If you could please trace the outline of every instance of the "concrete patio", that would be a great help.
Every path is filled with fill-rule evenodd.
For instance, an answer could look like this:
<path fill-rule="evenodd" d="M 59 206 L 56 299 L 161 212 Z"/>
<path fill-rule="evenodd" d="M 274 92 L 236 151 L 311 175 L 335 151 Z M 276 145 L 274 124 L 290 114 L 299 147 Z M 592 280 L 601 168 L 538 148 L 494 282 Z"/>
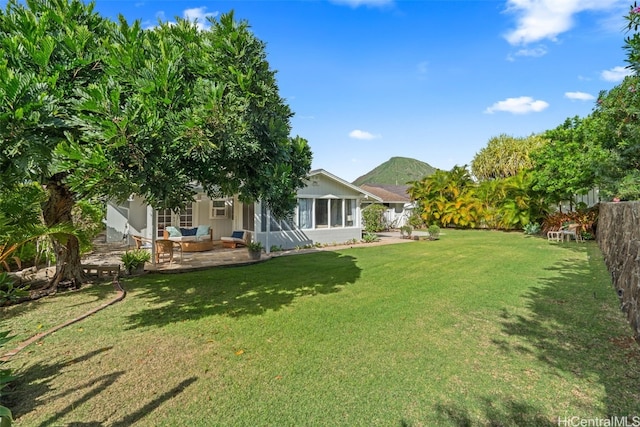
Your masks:
<path fill-rule="evenodd" d="M 299 254 L 327 250 L 335 250 L 353 247 L 362 247 L 401 243 L 408 243 L 414 241 L 401 238 L 400 233 L 394 232 L 378 233 L 380 240 L 374 243 L 361 243 L 346 245 L 340 245 L 274 252 L 270 254 L 263 253 L 259 260 L 250 259 L 247 249 L 243 247 L 234 249 L 222 247 L 222 241 L 214 241 L 214 250 L 198 252 L 182 252 L 176 248 L 172 262 L 164 261 L 157 263 L 146 263 L 144 271 L 163 273 L 175 273 L 221 266 L 232 266 L 250 264 L 264 261 L 272 257 Z M 108 244 L 99 240 L 94 242 L 94 251 L 82 257 L 82 265 L 107 266 L 113 266 L 120 265 L 122 275 L 122 263 L 120 257 L 127 250 L 134 248 L 124 244 Z"/>

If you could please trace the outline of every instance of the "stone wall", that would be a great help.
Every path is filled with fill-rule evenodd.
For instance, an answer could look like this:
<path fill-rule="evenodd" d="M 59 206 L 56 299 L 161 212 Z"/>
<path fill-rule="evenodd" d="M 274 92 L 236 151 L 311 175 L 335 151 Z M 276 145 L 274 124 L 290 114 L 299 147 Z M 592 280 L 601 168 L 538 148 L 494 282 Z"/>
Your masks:
<path fill-rule="evenodd" d="M 625 313 L 634 331 L 636 340 L 640 343 L 640 202 L 622 202 L 618 203 L 600 203 L 597 231 L 597 240 L 604 257 L 605 262 L 612 277 L 612 281 L 620 299 L 622 309 Z"/>

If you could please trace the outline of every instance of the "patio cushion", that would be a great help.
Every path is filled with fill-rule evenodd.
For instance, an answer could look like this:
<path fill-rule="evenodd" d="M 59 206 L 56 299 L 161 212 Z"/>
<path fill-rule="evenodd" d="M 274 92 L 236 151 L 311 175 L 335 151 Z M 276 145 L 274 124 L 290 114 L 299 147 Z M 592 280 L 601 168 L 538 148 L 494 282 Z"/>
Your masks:
<path fill-rule="evenodd" d="M 195 236 L 204 236 L 209 235 L 210 226 L 206 225 L 199 225 L 197 228 Z"/>
<path fill-rule="evenodd" d="M 195 236 L 197 231 L 197 229 L 195 228 L 180 228 L 181 235 L 184 236 Z"/>
<path fill-rule="evenodd" d="M 244 231 L 233 231 L 231 237 L 235 239 L 244 239 Z"/>
<path fill-rule="evenodd" d="M 180 231 L 175 227 L 171 226 L 167 226 L 166 229 L 169 234 L 169 237 L 181 237 L 182 235 Z"/>

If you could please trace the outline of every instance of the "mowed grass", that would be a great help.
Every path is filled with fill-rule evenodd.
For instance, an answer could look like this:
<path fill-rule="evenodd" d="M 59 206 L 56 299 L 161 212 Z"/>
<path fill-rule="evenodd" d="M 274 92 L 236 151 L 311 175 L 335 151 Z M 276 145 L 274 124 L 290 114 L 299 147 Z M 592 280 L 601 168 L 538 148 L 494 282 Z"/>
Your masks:
<path fill-rule="evenodd" d="M 555 244 L 518 233 L 446 230 L 441 240 L 278 257 L 262 264 L 173 275 L 148 275 L 122 282 L 128 293 L 126 299 L 25 349 L 8 364 L 20 375 L 9 401 L 20 426 L 92 425 L 117 426 L 486 426 L 557 426 L 559 419 L 578 417 L 587 419 L 640 415 L 640 356 L 595 242 Z M 23 336 L 39 332 L 37 318 L 66 320 L 75 298 L 82 308 L 113 295 L 108 283 L 21 307 L 2 308 L 0 329 L 13 328 Z"/>

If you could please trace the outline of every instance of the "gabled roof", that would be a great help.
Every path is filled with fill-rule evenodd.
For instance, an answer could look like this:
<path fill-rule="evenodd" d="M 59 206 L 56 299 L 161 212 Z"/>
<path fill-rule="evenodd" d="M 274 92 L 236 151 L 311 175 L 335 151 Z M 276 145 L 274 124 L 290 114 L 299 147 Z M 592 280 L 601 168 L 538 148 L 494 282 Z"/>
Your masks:
<path fill-rule="evenodd" d="M 362 188 L 352 184 L 330 173 L 323 169 L 316 169 L 308 172 L 308 178 L 310 182 L 314 176 L 322 175 L 343 185 L 351 189 L 356 192 L 360 193 L 364 197 L 372 200 L 373 201 L 382 202 L 383 200 L 378 196 Z"/>
<path fill-rule="evenodd" d="M 411 200 L 407 192 L 409 186 L 403 185 L 397 186 L 399 185 L 371 184 L 363 184 L 361 187 L 363 190 L 376 195 L 386 203 L 410 203 Z"/>

